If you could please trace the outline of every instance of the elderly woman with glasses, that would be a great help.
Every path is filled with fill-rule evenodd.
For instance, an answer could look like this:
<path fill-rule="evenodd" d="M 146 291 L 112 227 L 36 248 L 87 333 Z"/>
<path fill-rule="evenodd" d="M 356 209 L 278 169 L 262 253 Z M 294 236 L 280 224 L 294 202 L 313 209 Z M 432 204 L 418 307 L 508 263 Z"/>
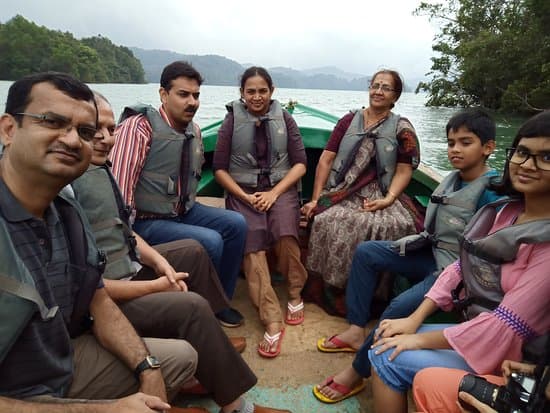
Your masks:
<path fill-rule="evenodd" d="M 408 119 L 392 112 L 392 108 L 399 98 L 403 89 L 403 82 L 398 72 L 391 70 L 380 70 L 372 76 L 369 88 L 369 106 L 349 113 L 339 120 L 320 158 L 316 171 L 312 199 L 302 209 L 302 213 L 313 220 L 307 259 L 307 268 L 314 273 L 321 275 L 325 284 L 341 288 L 345 287 L 354 250 L 362 240 L 392 240 L 415 232 L 421 228 L 421 222 L 411 201 L 403 192 L 411 180 L 413 171 L 419 163 L 419 147 L 414 128 Z"/>

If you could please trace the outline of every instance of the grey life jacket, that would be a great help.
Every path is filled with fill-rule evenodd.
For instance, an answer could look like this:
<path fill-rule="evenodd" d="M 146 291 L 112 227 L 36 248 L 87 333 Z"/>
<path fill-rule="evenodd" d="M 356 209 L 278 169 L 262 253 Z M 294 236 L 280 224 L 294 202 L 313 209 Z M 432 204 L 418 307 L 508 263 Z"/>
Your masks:
<path fill-rule="evenodd" d="M 34 278 L 16 251 L 4 219 L 0 219 L 0 269 L 0 309 L 2 313 L 0 328 L 0 362 L 2 361 L 32 317 L 38 312 L 41 319 L 45 321 L 52 319 L 59 310 L 57 306 L 50 308 L 46 306 L 35 285 Z M 93 235 L 84 218 L 84 214 L 77 202 L 62 191 L 54 202 L 63 224 L 67 239 L 71 264 L 76 266 L 82 270 L 75 272 L 80 278 L 77 283 L 79 289 L 75 293 L 73 312 L 67 326 L 70 336 L 74 338 L 86 330 L 92 325 L 89 316 L 89 305 L 96 291 L 105 263 L 105 255 L 96 248 Z"/>
<path fill-rule="evenodd" d="M 512 262 L 516 257 L 520 245 L 550 242 L 550 219 L 537 220 L 502 228 L 489 235 L 489 232 L 494 222 L 499 206 L 507 202 L 522 202 L 518 200 L 500 200 L 482 207 L 466 227 L 464 234 L 460 241 L 461 249 L 460 253 L 462 280 L 452 293 L 454 306 L 457 310 L 461 311 L 466 319 L 471 319 L 480 313 L 494 310 L 500 303 L 504 295 L 501 285 L 501 264 Z M 464 297 L 460 298 L 462 288 L 464 292 Z"/>
<path fill-rule="evenodd" d="M 436 273 L 438 274 L 449 265 L 458 259 L 459 251 L 459 238 L 467 225 L 476 212 L 479 200 L 489 185 L 491 181 L 499 177 L 483 175 L 473 181 L 460 188 L 460 171 L 453 171 L 445 177 L 432 194 L 426 212 L 424 223 L 425 230 L 418 234 L 409 235 L 394 242 L 394 247 L 399 249 L 400 255 L 404 255 L 408 252 L 431 245 L 437 269 Z"/>
<path fill-rule="evenodd" d="M 355 114 L 341 142 L 332 166 L 327 183 L 327 189 L 333 188 L 343 181 L 346 173 L 349 169 L 364 138 L 375 138 L 375 144 L 377 176 L 382 193 L 386 194 L 395 173 L 396 167 L 398 143 L 396 135 L 397 133 L 397 126 L 400 116 L 391 112 L 386 120 L 373 131 L 367 132 L 364 129 L 364 111 L 360 109 L 355 111 Z"/>
<path fill-rule="evenodd" d="M 241 185 L 253 187 L 258 186 L 258 179 L 261 174 L 269 176 L 271 186 L 275 185 L 283 179 L 291 168 L 287 148 L 288 137 L 286 124 L 284 120 L 283 110 L 279 102 L 275 100 L 271 102 L 269 110 L 265 115 L 257 117 L 249 113 L 243 103 L 238 99 L 226 105 L 227 110 L 233 113 L 234 119 L 231 153 L 229 167 L 229 173 L 234 180 Z M 267 122 L 267 133 L 270 164 L 268 168 L 260 168 L 255 157 L 255 147 L 254 143 L 256 126 L 256 122 Z"/>
<path fill-rule="evenodd" d="M 184 133 L 179 133 L 169 126 L 156 109 L 148 105 L 140 105 L 132 107 L 126 107 L 121 115 L 119 123 L 129 117 L 140 113 L 146 116 L 152 128 L 152 141 L 146 160 L 136 187 L 134 196 L 136 210 L 140 213 L 149 213 L 161 216 L 172 217 L 178 215 L 177 207 L 178 201 L 184 206 L 186 212 L 194 205 L 198 184 L 201 177 L 201 173 L 203 154 L 202 140 L 199 127 L 195 123 L 191 122 Z M 184 156 L 188 157 L 189 169 L 184 177 L 181 176 L 181 160 Z M 181 190 L 177 187 L 181 182 Z"/>
<path fill-rule="evenodd" d="M 138 255 L 136 249 L 136 241 L 129 224 L 130 208 L 125 205 L 117 183 L 108 165 L 97 166 L 91 164 L 87 171 L 81 176 L 71 183 L 76 197 L 86 214 L 99 248 L 106 253 L 106 265 L 103 277 L 111 279 L 121 279 L 135 275 L 136 271 L 133 261 L 138 261 Z"/>

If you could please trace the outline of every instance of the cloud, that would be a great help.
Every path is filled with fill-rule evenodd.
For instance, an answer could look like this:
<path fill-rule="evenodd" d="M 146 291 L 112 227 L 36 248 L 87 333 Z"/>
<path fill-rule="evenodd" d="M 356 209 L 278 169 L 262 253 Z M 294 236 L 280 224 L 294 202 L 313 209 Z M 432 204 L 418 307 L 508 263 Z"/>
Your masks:
<path fill-rule="evenodd" d="M 381 67 L 390 67 L 399 70 L 407 77 L 419 77 L 429 70 L 434 29 L 424 17 L 412 16 L 412 11 L 419 4 L 419 0 L 388 0 L 384 2 L 339 2 L 329 6 L 324 2 L 308 0 L 282 0 L 272 3 L 243 0 L 229 2 L 208 0 L 189 1 L 165 0 L 146 1 L 140 0 L 96 0 L 90 3 L 71 0 L 51 0 L 40 2 L 29 0 L 17 0 L 1 6 L 0 21 L 4 22 L 17 14 L 49 28 L 71 32 L 78 38 L 101 34 L 111 39 L 114 43 L 148 49 L 165 49 L 187 54 L 219 54 L 242 63 L 253 63 L 268 66 L 283 66 L 302 69 L 324 66 L 335 66 L 350 72 L 369 74 Z"/>

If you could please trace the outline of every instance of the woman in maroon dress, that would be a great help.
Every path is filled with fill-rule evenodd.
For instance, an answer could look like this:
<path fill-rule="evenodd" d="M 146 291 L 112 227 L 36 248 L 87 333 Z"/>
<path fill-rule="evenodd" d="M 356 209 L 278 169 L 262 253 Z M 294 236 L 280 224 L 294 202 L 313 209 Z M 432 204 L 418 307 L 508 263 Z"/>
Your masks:
<path fill-rule="evenodd" d="M 284 333 L 283 318 L 278 298 L 272 287 L 266 252 L 273 247 L 278 260 L 278 268 L 288 281 L 288 302 L 285 320 L 286 324 L 297 325 L 304 321 L 304 311 L 301 292 L 308 275 L 300 260 L 300 250 L 298 244 L 298 227 L 300 212 L 297 184 L 306 171 L 306 155 L 299 129 L 290 114 L 283 109 L 278 101 L 270 99 L 275 88 L 269 73 L 262 67 L 251 67 L 243 73 L 240 87 L 241 99 L 227 104 L 228 113 L 218 133 L 218 138 L 213 164 L 216 179 L 227 191 L 226 208 L 241 212 L 247 220 L 248 230 L 243 266 L 253 304 L 259 309 L 260 318 L 266 329 L 264 336 L 258 347 L 259 354 L 265 357 L 275 357 L 279 354 Z"/>

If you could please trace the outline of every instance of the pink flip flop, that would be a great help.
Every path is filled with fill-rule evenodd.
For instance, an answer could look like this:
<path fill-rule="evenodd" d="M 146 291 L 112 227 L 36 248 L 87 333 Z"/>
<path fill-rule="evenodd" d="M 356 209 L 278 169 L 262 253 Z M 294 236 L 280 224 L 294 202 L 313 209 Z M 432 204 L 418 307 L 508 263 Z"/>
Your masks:
<path fill-rule="evenodd" d="M 329 353 L 347 352 L 351 353 L 355 353 L 357 350 L 352 347 L 347 343 L 337 338 L 337 335 L 334 335 L 327 340 L 326 337 L 320 338 L 317 342 L 317 347 L 319 351 Z M 332 343 L 335 347 L 325 347 L 325 341 Z"/>
<path fill-rule="evenodd" d="M 302 311 L 302 316 L 299 318 L 293 319 L 291 316 L 296 313 L 304 310 L 304 306 L 303 299 L 300 303 L 295 306 L 293 305 L 289 302 L 287 304 L 287 311 L 285 319 L 285 323 L 289 325 L 298 325 L 303 323 L 305 318 L 304 314 Z"/>
<path fill-rule="evenodd" d="M 325 385 L 338 392 L 342 395 L 334 399 L 331 399 L 324 395 L 320 392 L 317 386 L 313 386 L 313 393 L 316 398 L 322 402 L 331 404 L 339 402 L 356 394 L 363 390 L 365 387 L 365 383 L 363 379 L 358 385 L 353 388 L 350 388 L 342 384 L 336 383 L 333 376 L 327 378 Z"/>
<path fill-rule="evenodd" d="M 257 352 L 263 357 L 268 358 L 275 358 L 280 354 L 281 350 L 281 346 L 285 331 L 284 327 L 283 329 L 274 335 L 269 335 L 266 331 L 264 334 L 264 340 L 268 342 L 271 349 L 273 343 L 278 342 L 274 351 L 266 351 L 262 349 L 258 346 Z"/>

